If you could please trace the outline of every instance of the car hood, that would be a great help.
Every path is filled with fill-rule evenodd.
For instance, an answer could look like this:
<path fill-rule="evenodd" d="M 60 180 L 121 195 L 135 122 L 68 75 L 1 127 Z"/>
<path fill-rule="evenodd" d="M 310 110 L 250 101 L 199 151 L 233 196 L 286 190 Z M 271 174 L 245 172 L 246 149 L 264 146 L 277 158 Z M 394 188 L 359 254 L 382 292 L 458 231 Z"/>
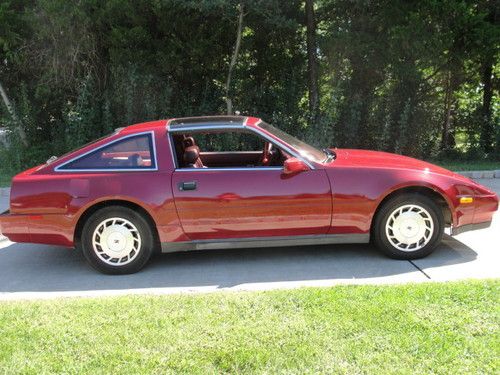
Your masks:
<path fill-rule="evenodd" d="M 426 171 L 442 175 L 463 179 L 464 177 L 458 174 L 433 164 L 406 156 L 391 153 L 375 151 L 351 149 L 332 149 L 338 157 L 330 164 L 333 168 L 335 164 L 346 166 L 359 166 L 379 168 L 393 168 L 410 169 L 422 171 Z"/>

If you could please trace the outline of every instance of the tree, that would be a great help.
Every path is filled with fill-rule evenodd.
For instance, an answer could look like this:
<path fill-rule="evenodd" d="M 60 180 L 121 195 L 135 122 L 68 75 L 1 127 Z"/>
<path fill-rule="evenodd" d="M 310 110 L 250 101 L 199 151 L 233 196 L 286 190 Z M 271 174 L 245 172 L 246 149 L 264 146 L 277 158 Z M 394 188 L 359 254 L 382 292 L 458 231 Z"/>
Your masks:
<path fill-rule="evenodd" d="M 225 88 L 226 98 L 227 112 L 228 116 L 233 114 L 233 106 L 232 101 L 230 97 L 230 93 L 231 81 L 232 73 L 237 61 L 241 43 L 243 22 L 244 14 L 244 6 L 242 2 L 238 6 L 239 15 L 238 16 L 237 31 L 236 40 L 233 52 L 229 66 L 228 74 L 227 76 Z"/>
<path fill-rule="evenodd" d="M 318 71 L 317 50 L 318 48 L 316 38 L 316 24 L 314 6 L 314 0 L 305 0 L 306 25 L 307 43 L 307 60 L 308 82 L 308 98 L 310 119 L 313 123 L 317 121 L 320 97 L 318 83 Z"/>
<path fill-rule="evenodd" d="M 15 169 L 30 166 L 124 125 L 153 119 L 208 114 L 233 113 L 236 108 L 243 114 L 255 115 L 319 146 L 343 146 L 386 150 L 426 158 L 452 153 L 458 157 L 494 157 L 493 148 L 500 147 L 498 82 L 500 43 L 497 6 L 494 0 L 424 0 L 416 2 L 401 0 L 154 0 L 83 0 L 76 2 L 61 0 L 3 0 L 0 4 L 0 125 L 11 126 L 12 148 L 0 151 L 16 157 Z M 30 147 L 22 146 L 25 138 Z"/>
<path fill-rule="evenodd" d="M 16 129 L 18 133 L 22 144 L 26 147 L 28 146 L 28 141 L 23 127 L 21 122 L 18 117 L 16 112 L 13 107 L 1 82 L 0 83 L 0 95 L 11 117 Z"/>
<path fill-rule="evenodd" d="M 483 50 L 480 67 L 481 73 L 481 80 L 483 88 L 482 102 L 480 110 L 481 116 L 481 120 L 480 141 L 483 151 L 487 153 L 493 151 L 495 132 L 492 116 L 492 103 L 494 86 L 493 85 L 493 68 L 495 61 L 495 57 L 498 53 L 500 43 L 495 37 L 500 37 L 500 20 L 498 8 L 498 4 L 493 1 L 486 4 L 487 12 L 485 18 L 487 24 L 490 28 L 486 34 L 487 38 Z"/>
<path fill-rule="evenodd" d="M 13 4 L 9 1 L 4 1 L 0 6 L 0 48 L 4 55 L 3 59 L 0 63 L 0 95 L 7 111 L 18 134 L 22 145 L 26 147 L 29 143 L 21 120 L 18 115 L 4 87 L 2 76 L 6 74 L 4 71 L 10 65 L 11 59 L 15 59 L 15 52 L 22 42 L 23 33 L 22 29 L 27 26 L 24 21 L 19 11 L 13 8 Z"/>

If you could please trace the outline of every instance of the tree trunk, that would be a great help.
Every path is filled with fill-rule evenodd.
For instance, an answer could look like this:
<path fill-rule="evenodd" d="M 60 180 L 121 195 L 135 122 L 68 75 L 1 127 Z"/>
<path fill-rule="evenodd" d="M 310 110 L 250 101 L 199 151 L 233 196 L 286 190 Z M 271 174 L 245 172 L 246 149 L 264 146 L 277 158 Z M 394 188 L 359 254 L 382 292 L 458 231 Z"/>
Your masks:
<path fill-rule="evenodd" d="M 237 36 L 235 45 L 232 57 L 230 62 L 229 69 L 226 82 L 225 92 L 226 96 L 227 114 L 232 116 L 233 112 L 232 101 L 229 94 L 233 69 L 236 64 L 238 56 L 241 43 L 242 29 L 243 20 L 244 16 L 244 7 L 241 2 L 238 7 L 239 9 L 238 25 L 237 30 Z"/>
<path fill-rule="evenodd" d="M 495 62 L 494 57 L 494 47 L 487 46 L 491 48 L 485 48 L 481 68 L 481 76 L 483 87 L 483 99 L 481 109 L 481 122 L 480 145 L 484 152 L 488 153 L 493 151 L 493 146 L 495 134 L 494 125 L 492 119 L 492 110 L 491 106 L 493 94 L 493 67 Z M 486 20 L 493 25 L 498 26 L 499 22 L 498 15 L 498 9 L 493 1 L 489 6 L 489 11 Z"/>
<path fill-rule="evenodd" d="M 3 86 L 0 81 L 0 96 L 1 96 L 6 107 L 14 123 L 19 135 L 21 142 L 24 146 L 28 146 L 28 143 L 27 138 L 21 123 L 8 97 L 6 92 L 3 87 Z"/>
<path fill-rule="evenodd" d="M 494 128 L 491 116 L 492 114 L 491 105 L 493 93 L 492 75 L 493 73 L 493 60 L 489 58 L 482 64 L 483 100 L 481 110 L 481 126 L 480 143 L 484 152 L 488 153 L 493 150 Z"/>
<path fill-rule="evenodd" d="M 315 122 L 318 116 L 319 102 L 318 73 L 317 52 L 316 29 L 316 23 L 314 11 L 314 0 L 305 0 L 306 23 L 307 35 L 307 46 L 308 68 L 308 83 L 309 109 L 311 118 L 311 122 Z"/>
<path fill-rule="evenodd" d="M 452 95 L 451 72 L 448 72 L 448 75 L 446 85 L 446 89 L 444 103 L 444 114 L 443 119 L 442 128 L 441 151 L 449 150 L 451 148 L 450 135 L 451 125 L 452 103 Z"/>

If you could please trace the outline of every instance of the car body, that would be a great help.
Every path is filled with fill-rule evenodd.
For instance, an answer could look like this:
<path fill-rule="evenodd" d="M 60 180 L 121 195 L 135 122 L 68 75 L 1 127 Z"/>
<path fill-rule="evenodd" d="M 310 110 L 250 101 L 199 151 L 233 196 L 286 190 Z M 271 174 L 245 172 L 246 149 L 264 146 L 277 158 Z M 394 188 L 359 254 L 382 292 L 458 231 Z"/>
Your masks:
<path fill-rule="evenodd" d="M 155 121 L 125 127 L 100 140 L 45 164 L 22 172 L 13 178 L 9 210 L 0 216 L 0 232 L 12 241 L 76 247 L 82 243 L 82 230 L 93 215 L 108 206 L 123 207 L 142 217 L 151 229 L 153 247 L 166 252 L 203 249 L 343 243 L 368 243 L 373 236 L 375 218 L 385 203 L 398 196 L 422 196 L 438 208 L 440 219 L 452 234 L 488 226 L 498 206 L 498 199 L 495 193 L 468 178 L 431 164 L 407 157 L 383 152 L 343 149 L 324 150 L 325 160 L 321 160 L 317 152 L 256 118 L 239 116 L 209 116 Z M 266 164 L 265 151 L 200 152 L 190 136 L 203 132 L 212 135 L 227 132 L 250 133 L 264 142 L 269 158 L 278 156 L 273 165 Z M 125 239 L 110 230 L 106 234 L 111 247 Z M 412 207 L 397 222 L 411 225 Z M 99 230 L 104 233 L 107 227 L 116 228 L 111 220 Z M 94 242 L 101 240 L 94 228 Z M 104 272 L 114 268 L 108 264 Z"/>

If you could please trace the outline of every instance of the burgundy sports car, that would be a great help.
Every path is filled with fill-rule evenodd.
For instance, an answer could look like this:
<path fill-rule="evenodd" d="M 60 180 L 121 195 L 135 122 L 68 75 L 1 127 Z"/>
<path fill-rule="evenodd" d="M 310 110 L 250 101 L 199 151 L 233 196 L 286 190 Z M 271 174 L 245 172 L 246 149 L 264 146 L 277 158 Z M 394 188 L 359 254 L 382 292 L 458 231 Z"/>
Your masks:
<path fill-rule="evenodd" d="M 453 234 L 489 226 L 499 203 L 495 193 L 467 178 L 423 161 L 389 153 L 346 149 L 317 149 L 254 117 L 220 116 L 170 119 L 139 124 L 119 129 L 109 136 L 15 176 L 12 183 L 9 210 L 0 216 L 0 232 L 14 242 L 29 242 L 81 248 L 88 262 L 99 271 L 114 274 L 133 273 L 142 268 L 155 251 L 170 252 L 207 249 L 265 247 L 318 244 L 367 243 L 371 240 L 382 252 L 395 259 L 414 259 L 429 255 L 440 241 L 446 228 Z"/>

